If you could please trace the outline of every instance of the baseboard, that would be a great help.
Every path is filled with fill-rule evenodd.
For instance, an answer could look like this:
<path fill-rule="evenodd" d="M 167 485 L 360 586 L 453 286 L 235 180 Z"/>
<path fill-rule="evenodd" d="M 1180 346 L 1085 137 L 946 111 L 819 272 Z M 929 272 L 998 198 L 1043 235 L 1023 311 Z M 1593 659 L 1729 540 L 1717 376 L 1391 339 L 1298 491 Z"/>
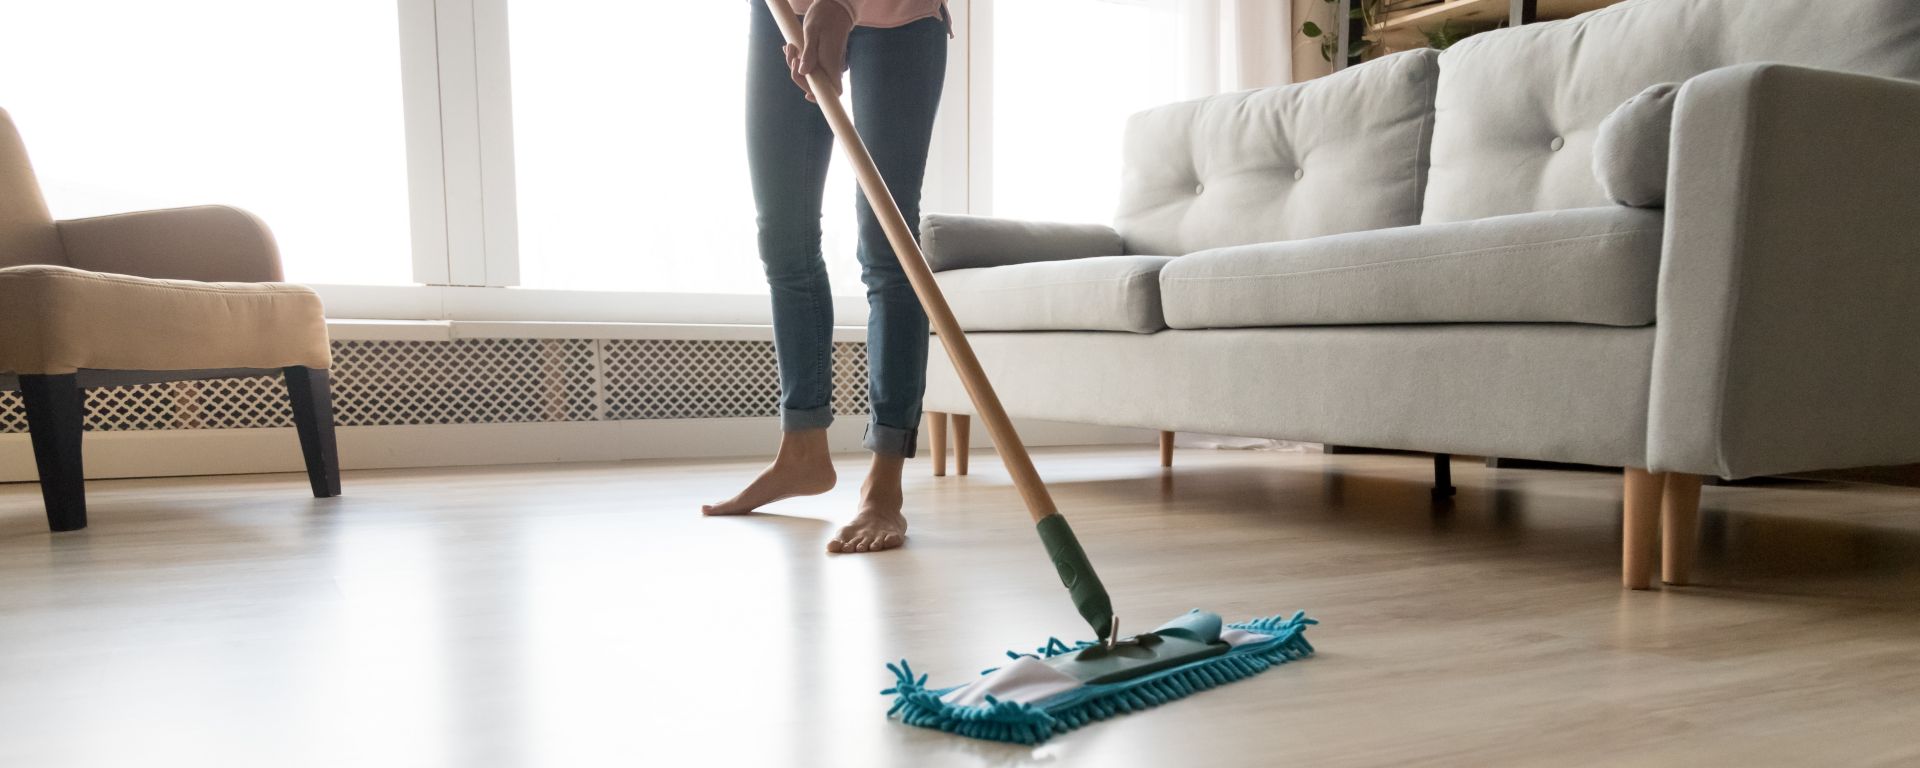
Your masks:
<path fill-rule="evenodd" d="M 778 422 L 775 418 L 727 418 L 452 425 L 339 427 L 338 442 L 342 466 L 349 470 L 684 458 L 767 456 L 777 440 Z M 83 442 L 89 479 L 293 472 L 303 467 L 296 437 L 291 428 L 90 431 Z M 1017 424 L 1024 441 L 1032 446 L 1150 444 L 1157 438 L 1152 431 L 1022 420 Z M 37 478 L 28 434 L 0 434 L 0 482 L 32 482 Z M 865 419 L 844 417 L 828 430 L 835 451 L 859 451 Z M 992 444 L 982 429 L 973 431 L 970 442 L 984 449 Z M 923 456 L 926 430 L 922 430 Z"/>

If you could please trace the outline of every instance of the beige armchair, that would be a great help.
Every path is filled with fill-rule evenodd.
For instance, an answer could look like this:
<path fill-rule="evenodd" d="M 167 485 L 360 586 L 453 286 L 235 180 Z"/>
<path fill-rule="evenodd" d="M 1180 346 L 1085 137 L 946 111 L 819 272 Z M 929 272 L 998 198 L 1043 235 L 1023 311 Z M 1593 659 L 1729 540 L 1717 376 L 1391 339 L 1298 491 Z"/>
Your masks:
<path fill-rule="evenodd" d="M 322 498 L 340 495 L 329 383 L 330 352 L 321 301 L 309 288 L 283 283 L 278 253 L 269 229 L 255 216 L 231 207 L 204 206 L 61 221 L 51 219 L 21 141 L 8 115 L 0 110 L 0 389 L 22 393 L 50 528 L 57 532 L 86 527 L 82 442 L 85 390 L 92 387 L 260 375 L 277 372 L 285 378 L 313 493 Z"/>

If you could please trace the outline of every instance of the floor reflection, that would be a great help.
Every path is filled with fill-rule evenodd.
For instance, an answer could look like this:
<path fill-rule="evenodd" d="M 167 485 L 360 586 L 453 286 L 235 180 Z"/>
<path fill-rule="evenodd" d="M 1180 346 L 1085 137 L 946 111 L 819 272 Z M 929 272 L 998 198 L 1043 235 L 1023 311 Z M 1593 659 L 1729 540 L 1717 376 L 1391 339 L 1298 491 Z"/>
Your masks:
<path fill-rule="evenodd" d="M 1677 727 L 1645 705 L 1650 690 L 1687 712 L 1685 742 L 1737 750 L 1752 732 L 1789 733 L 1809 722 L 1860 723 L 1920 710 L 1920 678 L 1903 671 L 1920 642 L 1920 492 L 1809 484 L 1705 489 L 1700 586 L 1635 594 L 1618 591 L 1618 476 L 1454 465 L 1458 496 L 1439 506 L 1428 495 L 1431 465 L 1424 457 L 1276 455 L 1183 451 L 1166 473 L 1146 450 L 1041 451 L 1038 463 L 1127 617 L 1146 625 L 1196 606 L 1240 617 L 1306 608 L 1320 619 L 1321 658 L 1032 748 L 967 741 L 886 721 L 887 662 L 906 657 L 938 683 L 962 683 L 1013 650 L 1084 632 L 1004 472 L 984 454 L 969 477 L 909 478 L 914 537 L 904 551 L 829 558 L 823 542 L 852 510 L 857 487 L 780 505 L 776 514 L 702 519 L 697 505 L 758 467 L 736 462 L 363 474 L 338 502 L 306 502 L 299 477 L 97 483 L 95 528 L 75 536 L 47 536 L 31 488 L 0 487 L 1 764 L 392 765 L 1202 765 L 1260 753 L 1308 762 L 1407 763 L 1583 735 L 1547 757 L 1609 755 L 1623 743 L 1655 743 Z M 1839 763 L 1874 745 L 1874 730 L 1825 753 Z"/>

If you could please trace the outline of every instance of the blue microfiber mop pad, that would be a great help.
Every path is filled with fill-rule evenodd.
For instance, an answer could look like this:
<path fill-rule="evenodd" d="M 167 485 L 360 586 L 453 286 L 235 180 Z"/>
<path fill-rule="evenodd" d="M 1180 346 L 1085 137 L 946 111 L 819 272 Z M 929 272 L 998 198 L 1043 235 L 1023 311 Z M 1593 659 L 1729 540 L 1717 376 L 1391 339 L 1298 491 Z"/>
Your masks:
<path fill-rule="evenodd" d="M 1076 679 L 1078 662 L 1067 656 L 1099 647 L 1088 640 L 1070 646 L 1054 638 L 1031 654 L 1008 652 L 1014 663 L 986 671 L 972 684 L 935 689 L 926 687 L 927 675 L 916 675 L 906 660 L 887 665 L 897 682 L 881 694 L 895 697 L 889 716 L 897 714 L 904 723 L 976 738 L 1031 745 L 1094 721 L 1147 708 L 1257 674 L 1273 666 L 1312 655 L 1313 649 L 1304 636 L 1305 627 L 1318 623 L 1300 611 L 1288 616 L 1275 616 L 1222 627 L 1218 615 L 1195 610 L 1140 638 L 1146 642 L 1212 646 L 1215 654 L 1111 682 Z"/>

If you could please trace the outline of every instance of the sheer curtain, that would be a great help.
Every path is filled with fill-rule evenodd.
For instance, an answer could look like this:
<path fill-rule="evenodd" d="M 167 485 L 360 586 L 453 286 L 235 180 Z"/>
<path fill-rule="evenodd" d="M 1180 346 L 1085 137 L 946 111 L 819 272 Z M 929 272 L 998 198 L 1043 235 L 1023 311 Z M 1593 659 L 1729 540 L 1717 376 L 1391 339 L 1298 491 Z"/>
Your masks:
<path fill-rule="evenodd" d="M 1291 83 L 1290 0 L 994 0 L 990 38 L 991 179 L 988 209 L 973 213 L 1025 219 L 1091 222 L 1110 222 L 1117 202 L 1122 137 L 1128 115 L 1159 105 L 1231 91 Z"/>
<path fill-rule="evenodd" d="M 1188 96 L 1196 98 L 1218 93 L 1283 85 L 1292 83 L 1291 12 L 1289 0 L 1162 0 L 1180 13 L 1187 39 L 1183 48 L 1188 74 Z"/>

